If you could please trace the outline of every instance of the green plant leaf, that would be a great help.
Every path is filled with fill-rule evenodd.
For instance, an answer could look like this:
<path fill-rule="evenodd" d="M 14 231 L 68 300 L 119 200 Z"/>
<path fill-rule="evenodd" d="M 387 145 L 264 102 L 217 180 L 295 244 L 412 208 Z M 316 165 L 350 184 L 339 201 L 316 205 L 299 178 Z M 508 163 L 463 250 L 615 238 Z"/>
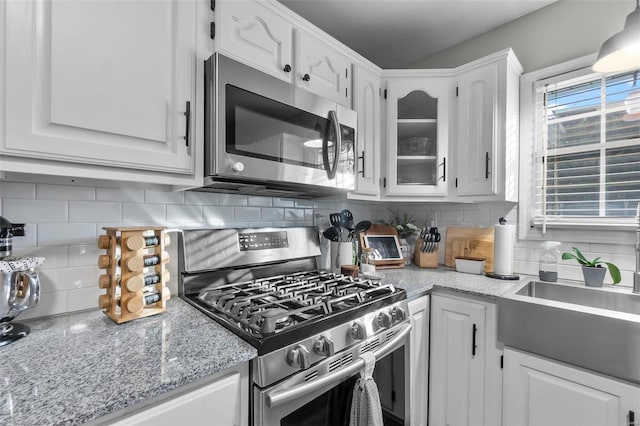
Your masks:
<path fill-rule="evenodd" d="M 581 265 L 587 265 L 588 263 L 587 261 L 585 264 L 585 262 L 575 255 L 571 253 L 567 252 L 564 252 L 562 255 L 562 259 L 567 260 L 575 260 Z"/>
<path fill-rule="evenodd" d="M 572 247 L 572 249 L 576 254 L 577 259 L 579 259 L 579 262 L 582 264 L 590 264 L 590 263 L 579 249 L 575 247 Z"/>
<path fill-rule="evenodd" d="M 617 284 L 622 281 L 621 280 L 621 274 L 619 268 L 615 265 L 611 263 L 607 262 L 604 262 L 607 266 L 610 274 L 613 280 L 613 284 Z"/>

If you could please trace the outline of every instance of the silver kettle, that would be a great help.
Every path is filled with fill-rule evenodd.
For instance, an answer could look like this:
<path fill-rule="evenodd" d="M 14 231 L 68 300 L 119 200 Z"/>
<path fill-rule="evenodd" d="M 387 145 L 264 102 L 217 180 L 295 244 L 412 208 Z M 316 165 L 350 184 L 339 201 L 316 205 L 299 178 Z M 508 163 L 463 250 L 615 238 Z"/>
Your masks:
<path fill-rule="evenodd" d="M 44 263 L 44 258 L 38 257 L 27 257 L 23 258 L 8 258 L 0 261 L 0 347 L 27 335 L 30 331 L 27 325 L 10 322 L 22 312 L 36 306 L 40 297 L 40 281 L 36 267 Z"/>

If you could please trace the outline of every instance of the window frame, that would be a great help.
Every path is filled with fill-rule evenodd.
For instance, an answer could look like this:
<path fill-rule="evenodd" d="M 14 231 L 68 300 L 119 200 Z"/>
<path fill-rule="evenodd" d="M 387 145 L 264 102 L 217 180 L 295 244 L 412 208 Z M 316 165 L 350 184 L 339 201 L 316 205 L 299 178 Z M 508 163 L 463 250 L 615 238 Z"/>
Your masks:
<path fill-rule="evenodd" d="M 535 115 L 536 89 L 541 79 L 550 82 L 561 81 L 593 73 L 591 67 L 597 57 L 595 53 L 521 75 L 520 82 L 520 159 L 519 182 L 520 200 L 518 208 L 519 235 L 522 240 L 553 240 L 579 242 L 611 244 L 633 244 L 635 240 L 635 231 L 637 224 L 634 218 L 620 219 L 615 219 L 616 224 L 606 219 L 580 218 L 570 221 L 559 221 L 551 219 L 546 221 L 546 230 L 543 234 L 543 225 L 535 221 L 535 192 L 536 188 L 535 151 Z"/>

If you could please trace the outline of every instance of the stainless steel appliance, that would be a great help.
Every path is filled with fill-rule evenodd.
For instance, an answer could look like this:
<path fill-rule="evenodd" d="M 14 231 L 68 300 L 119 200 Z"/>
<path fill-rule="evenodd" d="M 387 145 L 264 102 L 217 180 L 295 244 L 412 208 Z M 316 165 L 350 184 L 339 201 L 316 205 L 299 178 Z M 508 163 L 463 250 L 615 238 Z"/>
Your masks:
<path fill-rule="evenodd" d="M 253 418 L 253 425 L 321 425 L 348 424 L 352 390 L 359 371 L 365 363 L 358 357 L 363 353 L 373 351 L 377 361 L 374 376 L 380 391 L 385 425 L 409 425 L 408 397 L 409 393 L 409 337 L 410 325 L 405 291 L 394 286 L 317 270 L 316 261 L 320 253 L 317 229 L 309 227 L 285 228 L 184 230 L 179 241 L 179 296 L 258 348 L 258 357 L 251 362 Z"/>
<path fill-rule="evenodd" d="M 283 196 L 303 197 L 320 196 L 355 188 L 355 162 L 354 145 L 357 113 L 331 101 L 216 53 L 206 62 L 205 85 L 205 186 L 199 190 L 209 190 Z"/>
<path fill-rule="evenodd" d="M 41 257 L 25 257 L 23 258 L 7 258 L 0 261 L 0 346 L 3 346 L 28 335 L 30 328 L 23 324 L 10 322 L 22 312 L 37 305 L 40 295 L 40 285 L 38 273 L 35 268 L 43 263 L 45 259 Z"/>

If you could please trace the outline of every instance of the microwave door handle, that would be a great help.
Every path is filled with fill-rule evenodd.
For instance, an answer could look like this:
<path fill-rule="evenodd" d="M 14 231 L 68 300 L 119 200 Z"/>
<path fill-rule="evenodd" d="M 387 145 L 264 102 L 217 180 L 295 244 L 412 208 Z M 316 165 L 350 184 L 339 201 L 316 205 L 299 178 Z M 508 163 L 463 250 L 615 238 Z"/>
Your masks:
<path fill-rule="evenodd" d="M 342 146 L 342 137 L 340 129 L 340 125 L 338 121 L 336 111 L 330 109 L 329 114 L 329 121 L 333 124 L 336 135 L 336 144 L 335 153 L 333 161 L 333 166 L 331 167 L 329 163 L 328 152 L 328 147 L 329 127 L 326 128 L 323 138 L 323 143 L 322 147 L 323 153 L 323 163 L 329 179 L 335 178 Z"/>
<path fill-rule="evenodd" d="M 356 373 L 364 367 L 364 360 L 359 358 L 346 367 L 335 372 L 290 389 L 280 390 L 275 389 L 266 392 L 266 403 L 271 408 L 278 406 L 323 388 L 329 385 L 336 384 Z M 406 324 L 396 335 L 383 346 L 372 352 L 377 360 L 378 360 L 397 349 L 410 331 L 412 325 Z"/>

